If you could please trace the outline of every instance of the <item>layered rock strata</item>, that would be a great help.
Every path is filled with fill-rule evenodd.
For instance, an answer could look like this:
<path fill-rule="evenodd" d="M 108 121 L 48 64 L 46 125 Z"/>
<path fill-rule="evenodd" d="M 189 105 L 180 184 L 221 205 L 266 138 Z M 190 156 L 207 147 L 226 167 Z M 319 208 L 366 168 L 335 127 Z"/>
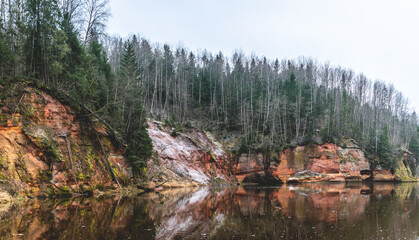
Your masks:
<path fill-rule="evenodd" d="M 232 181 L 231 171 L 232 165 L 229 154 L 224 151 L 222 145 L 215 140 L 214 136 L 207 132 L 198 130 L 194 128 L 186 129 L 182 132 L 174 133 L 174 129 L 161 122 L 157 121 L 148 120 L 148 132 L 153 142 L 154 156 L 149 160 L 148 167 L 148 174 L 151 180 L 168 182 L 164 186 L 184 186 L 206 184 L 213 182 L 219 182 Z"/>
<path fill-rule="evenodd" d="M 114 139 L 108 133 L 108 129 L 97 119 L 90 117 L 80 117 L 68 106 L 54 98 L 46 92 L 30 86 L 17 84 L 13 93 L 8 95 L 7 90 L 1 87 L 2 96 L 8 96 L 0 101 L 0 180 L 16 187 L 18 191 L 30 195 L 42 195 L 79 193 L 93 190 L 97 188 L 116 187 L 117 184 L 128 181 L 130 172 L 123 155 L 124 148 L 115 143 Z"/>

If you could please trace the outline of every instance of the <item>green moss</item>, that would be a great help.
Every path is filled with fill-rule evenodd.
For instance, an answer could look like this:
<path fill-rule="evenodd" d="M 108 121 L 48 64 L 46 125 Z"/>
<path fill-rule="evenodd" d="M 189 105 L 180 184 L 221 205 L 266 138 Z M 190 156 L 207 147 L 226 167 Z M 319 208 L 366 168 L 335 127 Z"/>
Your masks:
<path fill-rule="evenodd" d="M 210 150 L 208 154 L 212 157 L 211 158 L 215 160 L 216 158 L 215 154 L 211 151 Z"/>
<path fill-rule="evenodd" d="M 106 151 L 104 152 L 109 152 L 111 148 L 111 143 L 109 139 L 105 137 L 101 139 L 102 141 L 101 140 L 104 150 Z"/>
<path fill-rule="evenodd" d="M 35 116 L 36 109 L 31 105 L 29 104 L 23 103 L 21 106 L 20 111 L 19 111 L 22 116 L 29 119 L 33 119 Z"/>
<path fill-rule="evenodd" d="M 66 198 L 71 197 L 71 189 L 69 187 L 65 186 L 64 186 L 60 188 L 51 188 L 50 192 L 48 194 L 49 197 L 52 198 L 57 197 L 55 196 Z M 68 204 L 65 202 L 61 202 L 62 205 Z"/>
<path fill-rule="evenodd" d="M 65 186 L 63 187 L 62 187 L 59 189 L 60 193 L 70 193 L 70 189 L 66 186 Z"/>
<path fill-rule="evenodd" d="M 6 125 L 7 124 L 7 120 L 6 122 L 5 119 L 6 116 L 2 114 L 0 114 L 0 125 Z"/>
<path fill-rule="evenodd" d="M 33 143 L 38 147 L 46 151 L 49 157 L 50 157 L 57 161 L 62 162 L 63 158 L 61 151 L 57 148 L 58 144 L 55 134 L 53 130 L 43 125 L 37 125 L 32 122 L 24 121 L 24 125 L 22 129 L 25 134 L 30 137 Z"/>
<path fill-rule="evenodd" d="M 43 139 L 44 144 L 46 153 L 56 161 L 58 162 L 62 162 L 63 160 L 63 156 L 60 151 L 55 144 L 50 143 L 45 139 Z"/>
<path fill-rule="evenodd" d="M 226 184 L 226 181 L 220 178 L 214 178 L 211 180 L 211 184 L 217 185 L 221 185 Z"/>
<path fill-rule="evenodd" d="M 339 162 L 340 163 L 342 164 L 348 162 L 356 162 L 359 160 L 350 153 L 346 154 L 348 155 L 344 155 L 338 151 L 339 152 L 337 152 L 340 159 Z"/>
<path fill-rule="evenodd" d="M 12 119 L 12 123 L 15 127 L 16 126 L 18 125 L 20 121 L 20 117 L 17 117 L 13 116 Z"/>
<path fill-rule="evenodd" d="M 0 114 L 0 125 L 7 125 L 8 118 L 9 119 L 13 118 L 12 117 L 12 115 L 6 114 Z"/>
<path fill-rule="evenodd" d="M 112 163 L 110 163 L 112 169 L 116 177 L 119 178 L 121 177 L 120 173 L 118 168 L 112 165 Z"/>
<path fill-rule="evenodd" d="M 86 178 L 84 174 L 82 173 L 80 173 L 77 175 L 77 179 L 81 181 L 84 181 Z"/>
<path fill-rule="evenodd" d="M 139 170 L 143 176 L 146 176 L 147 172 L 147 167 L 142 167 L 140 168 L 139 169 Z"/>
<path fill-rule="evenodd" d="M 97 185 L 93 186 L 93 190 L 96 189 L 102 191 L 106 188 L 101 184 L 95 184 Z"/>
<path fill-rule="evenodd" d="M 26 161 L 24 160 L 22 152 L 21 153 L 20 149 L 18 149 L 18 155 L 17 153 L 18 157 L 17 160 L 15 164 L 16 167 L 20 167 L 22 169 L 26 171 L 27 170 Z"/>
<path fill-rule="evenodd" d="M 403 159 L 400 160 L 399 160 L 395 169 L 395 174 L 400 180 L 401 181 L 407 182 L 412 181 L 417 181 L 419 180 L 415 177 L 413 175 L 409 167 L 404 164 Z"/>
<path fill-rule="evenodd" d="M 98 156 L 92 152 L 89 152 L 86 157 L 85 159 L 85 163 L 83 164 L 87 165 L 87 171 L 91 173 L 95 172 L 94 171 L 94 163 L 97 158 L 98 160 Z"/>
<path fill-rule="evenodd" d="M 8 180 L 8 177 L 6 175 L 5 176 L 1 170 L 0 173 L 0 182 L 4 182 L 4 180 Z"/>
<path fill-rule="evenodd" d="M 79 153 L 80 149 L 79 145 L 77 144 L 71 135 L 70 134 L 67 138 L 68 141 L 70 141 L 70 147 L 73 154 Z M 85 136 L 81 137 L 84 138 L 84 137 Z"/>
<path fill-rule="evenodd" d="M 47 156 L 58 162 L 63 162 L 63 156 L 60 150 L 57 148 L 58 144 L 54 131 L 46 126 L 42 125 L 37 125 L 33 122 L 27 120 L 23 121 L 24 126 L 22 128 L 23 132 L 28 136 L 35 145 L 46 152 Z"/>
<path fill-rule="evenodd" d="M 3 157 L 0 153 L 0 169 L 6 169 L 7 167 L 7 162 L 5 158 L 6 157 Z"/>
<path fill-rule="evenodd" d="M 317 146 L 315 145 L 310 145 L 305 148 L 305 152 L 311 156 L 318 157 L 322 154 L 319 151 Z"/>
<path fill-rule="evenodd" d="M 24 159 L 20 149 L 18 149 L 18 157 L 15 162 L 16 171 L 17 171 L 22 182 L 29 182 L 30 180 L 27 175 L 27 167 L 25 159 Z"/>
<path fill-rule="evenodd" d="M 86 215 L 86 209 L 82 209 L 80 212 L 80 216 L 82 216 Z"/>
<path fill-rule="evenodd" d="M 52 172 L 49 170 L 41 170 L 38 174 L 38 179 L 42 182 L 47 182 L 47 183 L 51 180 L 52 176 Z"/>
<path fill-rule="evenodd" d="M 295 152 L 294 159 L 294 166 L 292 166 L 293 168 L 301 170 L 304 169 L 305 163 L 305 155 L 303 151 L 299 150 Z"/>

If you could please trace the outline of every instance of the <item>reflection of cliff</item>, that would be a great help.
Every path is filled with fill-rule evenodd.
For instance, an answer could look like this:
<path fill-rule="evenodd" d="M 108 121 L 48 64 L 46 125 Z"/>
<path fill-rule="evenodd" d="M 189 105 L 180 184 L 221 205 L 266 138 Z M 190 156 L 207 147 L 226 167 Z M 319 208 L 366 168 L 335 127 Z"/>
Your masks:
<path fill-rule="evenodd" d="M 256 188 L 248 187 L 216 189 L 204 188 L 165 190 L 160 193 L 151 193 L 131 198 L 83 199 L 55 202 L 32 202 L 18 208 L 12 207 L 8 213 L 0 215 L 0 235 L 6 239 L 161 239 L 246 239 L 252 237 L 256 239 L 310 239 L 335 239 L 342 235 L 346 239 L 383 239 L 404 238 L 411 239 L 413 234 L 419 233 L 419 207 L 417 185 L 385 183 L 366 185 L 358 184 L 350 185 L 342 183 L 336 184 L 316 184 L 312 183 L 278 188 Z"/>
<path fill-rule="evenodd" d="M 333 222 L 339 219 L 352 219 L 363 214 L 366 206 L 369 202 L 369 196 L 360 194 L 367 187 L 363 186 L 359 186 L 356 188 L 348 188 L 345 184 L 335 184 L 324 186 L 325 185 L 309 184 L 295 187 L 288 191 L 281 189 L 273 194 L 273 201 L 278 201 L 282 207 L 282 211 L 285 216 L 294 217 L 300 221 L 309 221 L 313 220 L 325 222 Z"/>
<path fill-rule="evenodd" d="M 125 199 L 116 199 L 96 200 L 92 199 L 54 202 L 32 202 L 11 210 L 8 214 L 4 215 L 0 218 L 0 236 L 5 239 L 117 239 L 123 236 L 135 239 L 142 237 L 149 239 L 154 239 L 155 234 L 154 225 L 149 217 L 144 200 L 134 203 Z"/>
<path fill-rule="evenodd" d="M 357 222 L 365 212 L 370 202 L 371 196 L 391 196 L 395 188 L 395 184 L 378 184 L 375 188 L 367 185 L 349 185 L 342 183 L 340 184 L 312 184 L 298 185 L 294 187 L 270 188 L 264 189 L 251 187 L 234 189 L 224 189 L 219 192 L 213 192 L 205 188 L 189 194 L 183 190 L 167 191 L 160 195 L 150 195 L 149 209 L 151 218 L 159 223 L 156 229 L 157 239 L 170 239 L 175 237 L 195 239 L 204 236 L 217 236 L 218 226 L 230 225 L 229 221 L 240 219 L 252 219 L 265 216 L 277 217 L 283 219 L 293 219 L 299 223 L 316 222 L 331 223 L 339 221 Z"/>
<path fill-rule="evenodd" d="M 151 218 L 157 223 L 156 232 L 156 239 L 171 239 L 175 237 L 198 239 L 204 234 L 209 232 L 222 222 L 225 217 L 225 212 L 231 212 L 231 197 L 234 192 L 233 189 L 224 189 L 219 192 L 215 191 L 211 191 L 207 188 L 202 188 L 193 192 L 182 189 L 166 191 L 158 195 L 153 194 L 149 196 L 149 210 Z"/>

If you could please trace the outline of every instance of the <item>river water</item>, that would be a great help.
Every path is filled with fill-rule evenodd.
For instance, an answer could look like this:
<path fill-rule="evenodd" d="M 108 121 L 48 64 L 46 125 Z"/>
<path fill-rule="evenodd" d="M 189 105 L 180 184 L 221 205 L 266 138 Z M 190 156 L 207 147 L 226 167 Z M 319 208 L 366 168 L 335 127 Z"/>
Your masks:
<path fill-rule="evenodd" d="M 200 188 L 167 190 L 160 193 L 149 193 L 134 197 L 126 197 L 48 200 L 42 201 L 29 201 L 20 206 L 8 205 L 0 206 L 0 239 L 340 239 L 419 239 L 419 187 L 417 183 L 394 184 L 390 183 L 358 184 L 317 184 L 318 183 L 269 188 L 252 187 L 218 188 Z"/>

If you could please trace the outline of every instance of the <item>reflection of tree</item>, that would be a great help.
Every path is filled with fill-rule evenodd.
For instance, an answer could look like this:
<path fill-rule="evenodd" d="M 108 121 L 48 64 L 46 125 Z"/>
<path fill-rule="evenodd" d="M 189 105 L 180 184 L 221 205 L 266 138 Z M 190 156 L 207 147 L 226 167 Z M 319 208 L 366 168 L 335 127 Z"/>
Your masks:
<path fill-rule="evenodd" d="M 130 236 L 130 239 L 155 239 L 156 235 L 156 231 L 154 223 L 149 214 L 146 202 L 144 201 L 136 201 L 134 205 L 133 213 L 133 217 L 129 225 L 126 230 L 126 234 Z"/>
<path fill-rule="evenodd" d="M 415 185 L 409 184 L 401 184 L 396 188 L 395 189 L 395 194 L 397 197 L 399 201 L 403 202 L 410 198 L 411 197 L 415 197 L 416 191 Z"/>
<path fill-rule="evenodd" d="M 0 239 L 14 239 L 17 237 L 24 239 L 122 239 L 130 238 L 133 239 L 155 239 L 155 230 L 153 221 L 150 219 L 144 199 L 138 199 L 133 204 L 132 200 L 124 199 L 86 199 L 76 199 L 72 200 L 60 200 L 57 202 L 44 201 L 27 203 L 14 209 L 0 219 Z"/>
<path fill-rule="evenodd" d="M 133 198 L 60 200 L 59 202 L 34 202 L 14 208 L 7 214 L 0 216 L 0 236 L 6 239 L 20 238 L 25 239 L 168 239 L 198 239 L 204 237 L 210 239 L 402 239 L 415 239 L 419 229 L 419 205 L 417 184 L 377 184 L 350 186 L 343 184 L 325 185 L 321 183 L 288 187 L 265 189 L 256 188 L 192 189 L 180 189 L 147 194 Z"/>
<path fill-rule="evenodd" d="M 417 184 L 400 185 L 388 184 L 360 185 L 359 186 L 310 184 L 306 186 L 298 185 L 291 192 L 289 188 L 275 189 L 270 196 L 271 206 L 280 204 L 281 210 L 273 207 L 271 211 L 259 212 L 253 208 L 251 214 L 236 213 L 232 214 L 224 221 L 224 225 L 220 227 L 211 235 L 211 239 L 229 239 L 233 237 L 239 239 L 245 239 L 252 235 L 255 239 L 416 239 L 416 235 L 419 231 L 419 203 L 417 193 Z M 260 192 L 247 189 L 247 193 L 240 192 L 241 203 L 245 205 L 249 203 L 243 203 L 244 196 L 251 195 L 252 202 L 259 199 Z"/>

